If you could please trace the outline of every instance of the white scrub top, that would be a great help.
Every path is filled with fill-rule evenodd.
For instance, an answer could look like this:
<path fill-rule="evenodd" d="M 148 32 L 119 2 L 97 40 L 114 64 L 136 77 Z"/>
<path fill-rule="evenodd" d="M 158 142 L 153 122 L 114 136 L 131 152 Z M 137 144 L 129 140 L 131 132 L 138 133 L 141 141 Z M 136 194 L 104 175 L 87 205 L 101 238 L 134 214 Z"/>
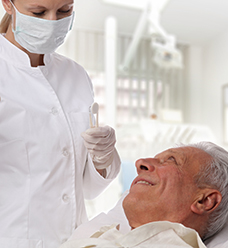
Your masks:
<path fill-rule="evenodd" d="M 55 53 L 44 57 L 45 66 L 31 67 L 29 57 L 0 34 L 0 248 L 55 248 L 68 239 L 75 228 L 87 219 L 84 204 L 84 197 L 90 199 L 98 195 L 112 180 L 118 174 L 120 166 L 120 160 L 117 152 L 112 165 L 108 168 L 106 180 L 100 176 L 95 169 L 81 138 L 81 133 L 89 127 L 89 107 L 93 101 L 93 91 L 91 81 L 83 68 L 73 61 Z"/>

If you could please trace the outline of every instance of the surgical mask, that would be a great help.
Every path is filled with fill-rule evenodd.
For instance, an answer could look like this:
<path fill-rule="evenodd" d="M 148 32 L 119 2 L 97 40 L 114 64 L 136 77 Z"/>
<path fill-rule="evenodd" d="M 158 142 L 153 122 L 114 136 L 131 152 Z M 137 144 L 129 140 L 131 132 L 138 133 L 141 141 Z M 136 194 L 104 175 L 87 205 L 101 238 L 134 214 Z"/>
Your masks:
<path fill-rule="evenodd" d="M 16 18 L 15 22 L 13 22 L 12 26 L 12 30 L 14 34 L 15 39 L 21 46 L 27 50 L 32 53 L 41 54 L 45 54 L 54 52 L 64 41 L 65 37 L 72 27 L 74 16 L 74 12 L 70 16 L 57 20 L 48 20 L 31 16 L 25 15 L 19 12 L 16 8 L 12 2 L 11 2 L 15 10 L 16 14 Z"/>

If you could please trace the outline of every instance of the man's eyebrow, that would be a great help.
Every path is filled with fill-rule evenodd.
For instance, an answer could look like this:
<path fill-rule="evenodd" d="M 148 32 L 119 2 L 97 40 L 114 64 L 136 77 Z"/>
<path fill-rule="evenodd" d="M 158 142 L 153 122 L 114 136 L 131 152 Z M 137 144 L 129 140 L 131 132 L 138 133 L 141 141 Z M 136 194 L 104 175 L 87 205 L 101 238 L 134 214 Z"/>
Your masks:
<path fill-rule="evenodd" d="M 169 150 L 166 151 L 168 152 L 175 153 L 179 153 L 175 151 L 177 150 L 172 149 L 169 149 Z"/>
<path fill-rule="evenodd" d="M 162 155 L 166 155 L 166 157 L 169 153 L 173 153 L 176 154 L 178 153 L 172 150 L 174 149 L 169 149 L 167 150 L 166 150 L 162 152 L 155 155 L 154 158 L 156 158 Z"/>
<path fill-rule="evenodd" d="M 173 154 L 182 155 L 180 156 L 184 155 L 184 153 L 176 150 L 177 149 L 173 149 L 171 148 L 169 149 L 168 149 L 162 152 L 155 155 L 154 158 L 155 158 L 163 154 L 166 155 L 170 153 Z"/>
<path fill-rule="evenodd" d="M 172 149 L 172 148 L 166 151 L 172 153 L 177 154 L 184 155 L 184 153 L 179 151 L 176 150 L 178 149 Z"/>

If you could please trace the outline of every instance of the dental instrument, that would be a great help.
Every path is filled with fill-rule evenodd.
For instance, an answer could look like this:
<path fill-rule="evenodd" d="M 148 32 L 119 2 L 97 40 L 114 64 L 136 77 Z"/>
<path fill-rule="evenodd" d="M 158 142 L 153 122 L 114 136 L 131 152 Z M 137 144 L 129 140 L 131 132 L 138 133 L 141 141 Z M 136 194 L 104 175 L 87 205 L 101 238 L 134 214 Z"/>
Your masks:
<path fill-rule="evenodd" d="M 90 123 L 90 128 L 98 127 L 99 126 L 98 121 L 98 115 L 99 107 L 98 103 L 94 102 L 90 107 L 89 111 Z M 95 126 L 93 125 L 92 118 L 92 114 L 96 114 L 96 122 Z"/>

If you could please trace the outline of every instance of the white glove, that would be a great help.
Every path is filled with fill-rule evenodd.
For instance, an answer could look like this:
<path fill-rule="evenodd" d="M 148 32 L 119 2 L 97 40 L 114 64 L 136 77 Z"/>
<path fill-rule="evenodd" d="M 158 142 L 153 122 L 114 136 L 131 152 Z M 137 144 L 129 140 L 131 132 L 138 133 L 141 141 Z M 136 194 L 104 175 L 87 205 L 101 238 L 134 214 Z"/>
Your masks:
<path fill-rule="evenodd" d="M 116 142 L 115 133 L 114 129 L 108 126 L 104 126 L 106 127 L 96 127 L 88 129 L 80 135 L 83 137 L 85 146 L 89 152 L 91 156 L 96 169 L 104 169 L 108 167 L 112 163 L 114 154 L 115 147 L 114 146 Z"/>

